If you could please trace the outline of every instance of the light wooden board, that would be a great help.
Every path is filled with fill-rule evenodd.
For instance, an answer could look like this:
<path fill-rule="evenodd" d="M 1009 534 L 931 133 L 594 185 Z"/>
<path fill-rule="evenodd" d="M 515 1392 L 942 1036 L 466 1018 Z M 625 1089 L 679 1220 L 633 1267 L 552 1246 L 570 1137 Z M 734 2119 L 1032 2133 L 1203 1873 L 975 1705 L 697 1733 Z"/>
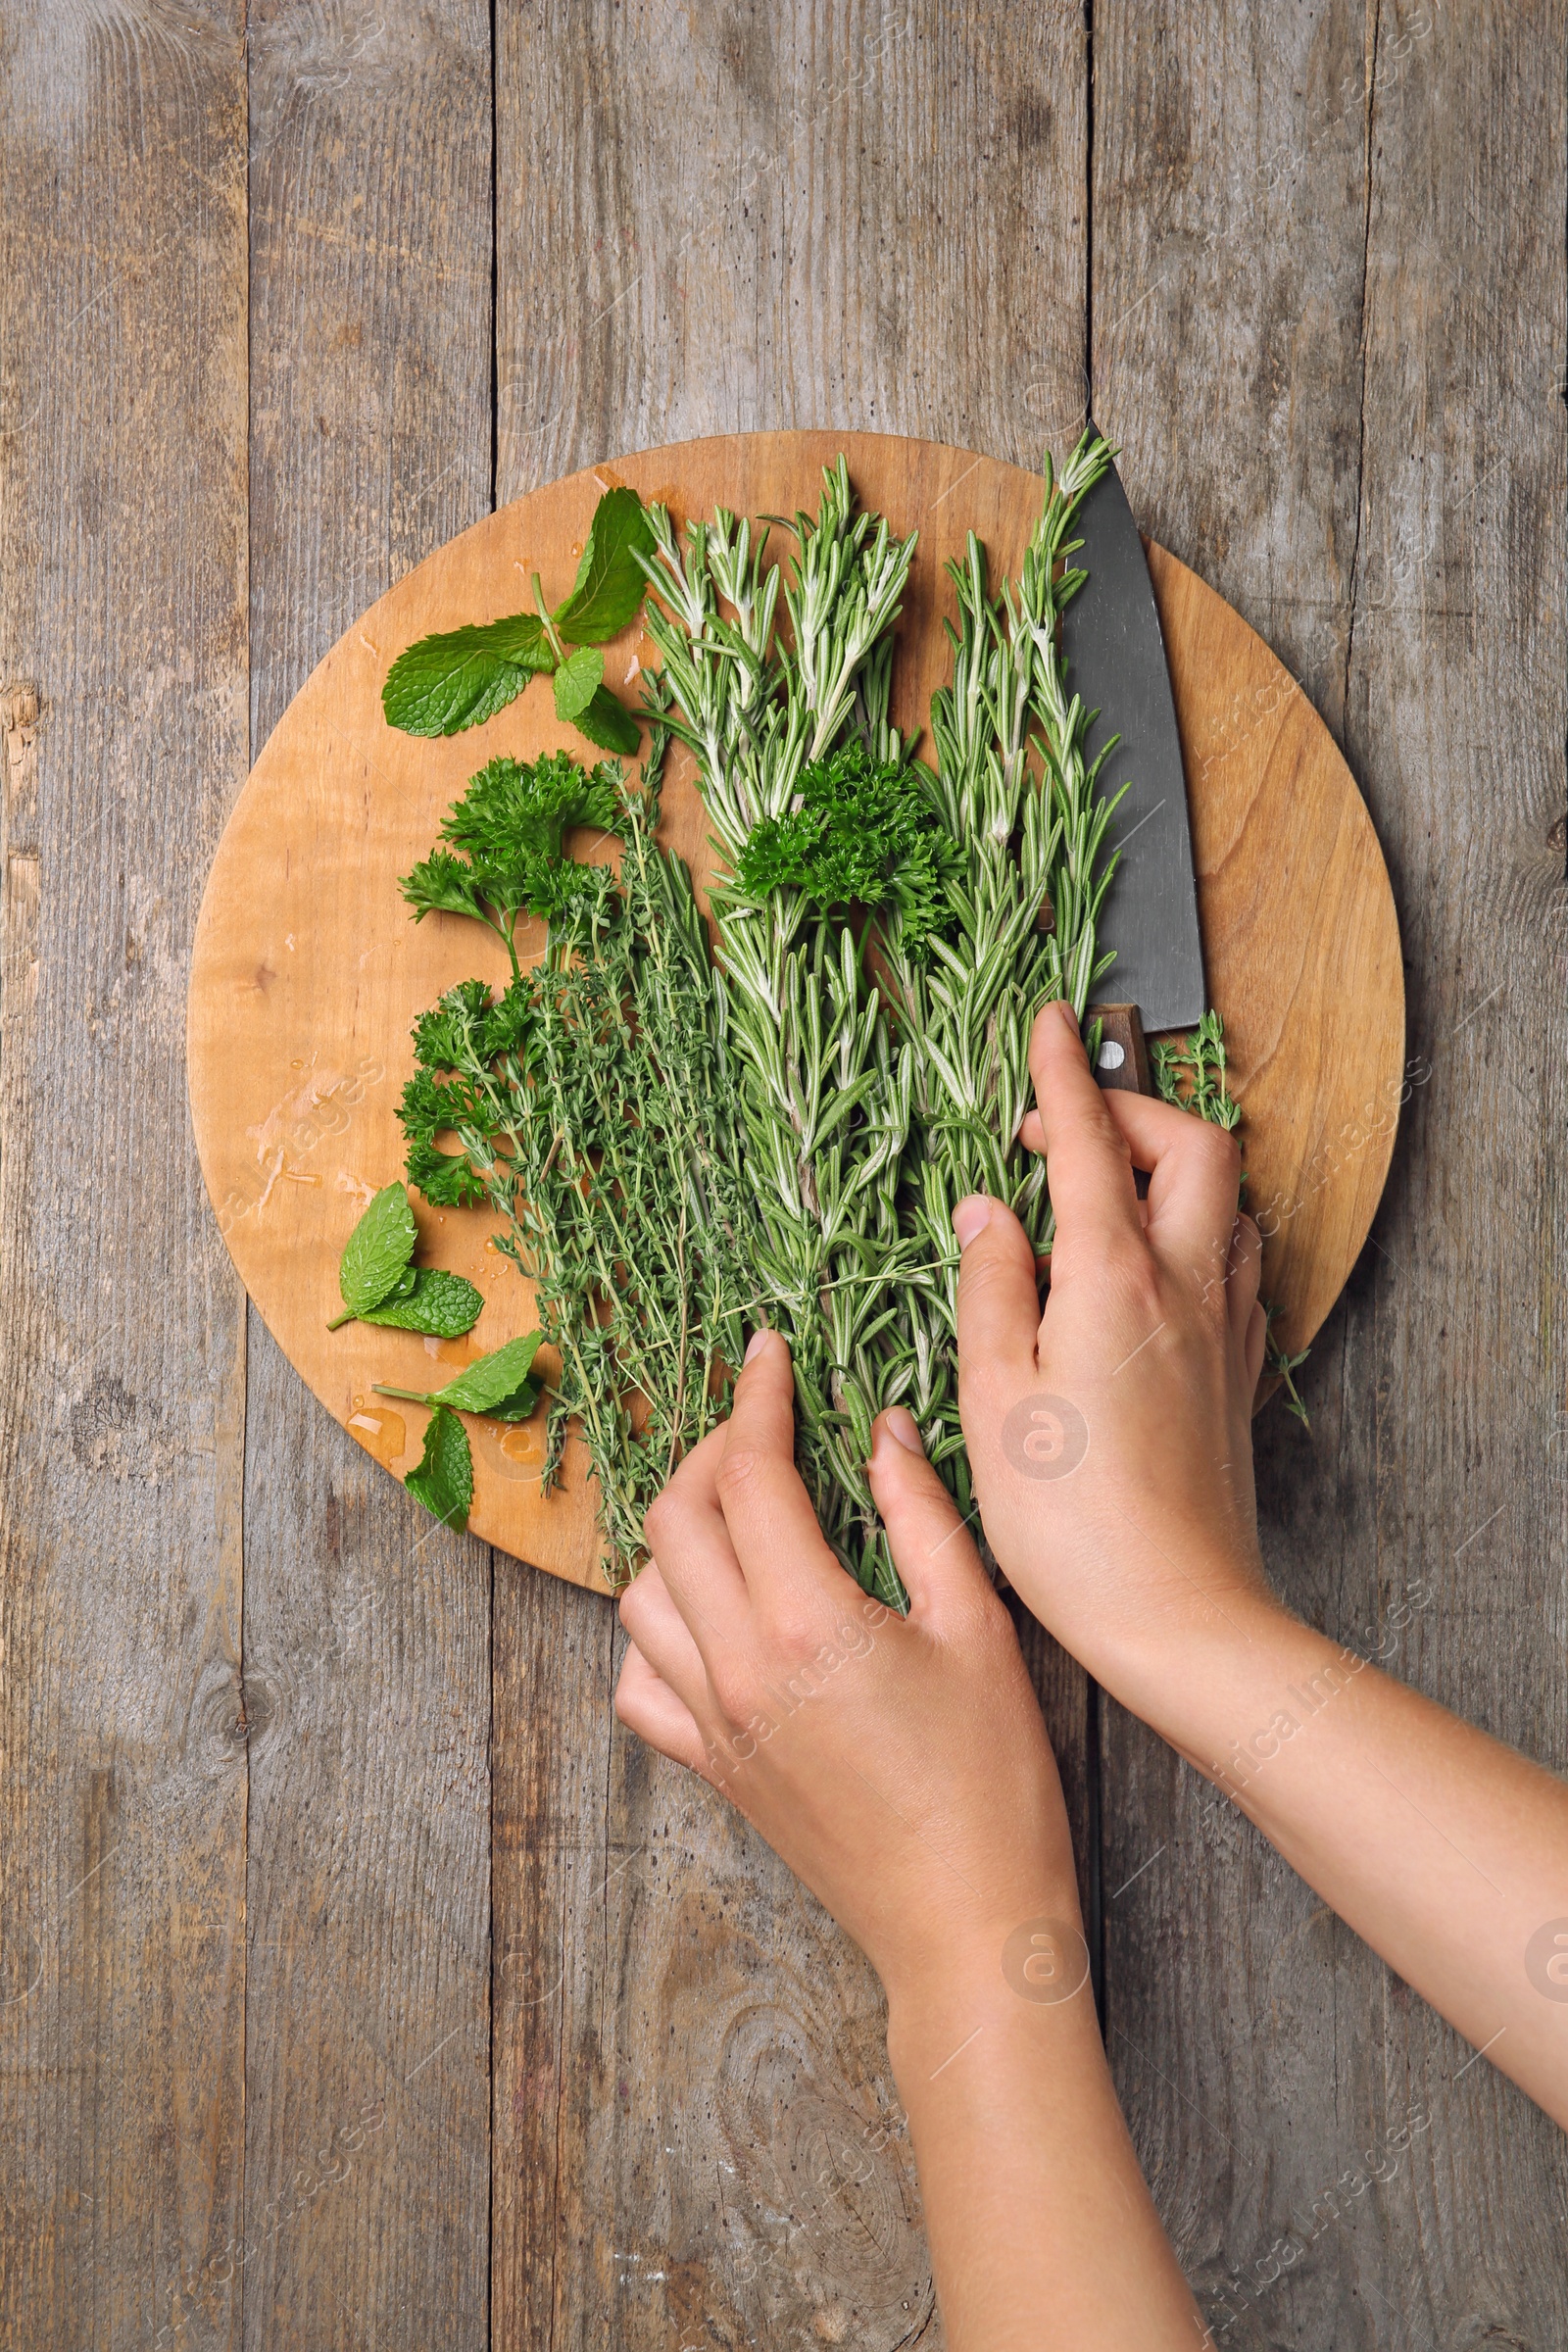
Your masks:
<path fill-rule="evenodd" d="M 483 726 L 433 744 L 387 727 L 379 691 L 395 654 L 423 634 L 517 608 L 536 566 L 552 599 L 565 593 L 597 496 L 621 480 L 686 517 L 724 505 L 754 515 L 814 506 L 822 467 L 843 447 L 862 499 L 922 538 L 901 627 L 895 715 L 918 725 L 947 667 L 945 562 L 976 528 L 999 565 L 1014 568 L 1043 495 L 1036 478 L 972 454 L 884 435 L 753 435 L 639 454 L 552 484 L 461 534 L 369 609 L 321 663 L 268 741 L 215 861 L 197 936 L 190 996 L 191 1101 L 204 1170 L 236 1265 L 283 1350 L 333 1414 L 387 1467 L 403 1473 L 419 1457 L 426 1409 L 377 1397 L 372 1384 L 434 1387 L 457 1365 L 533 1325 L 532 1290 L 497 1252 L 491 1212 L 418 1208 L 423 1260 L 466 1273 L 486 1293 L 486 1311 L 469 1339 L 446 1344 L 358 1323 L 332 1333 L 338 1254 L 369 1194 L 402 1171 L 396 1102 L 411 1066 L 409 1025 L 444 989 L 473 972 L 501 984 L 505 952 L 464 917 L 409 918 L 396 882 L 436 841 L 442 813 L 472 771 L 501 750 L 530 757 L 562 740 L 548 690 L 537 687 Z M 1226 1020 L 1247 1125 L 1250 1189 L 1267 1233 L 1266 1284 L 1290 1339 L 1309 1340 L 1338 1294 L 1374 1213 L 1396 1124 L 1404 1039 L 1397 929 L 1382 858 L 1358 794 L 1323 724 L 1264 645 L 1174 558 L 1153 554 L 1191 786 L 1209 991 Z M 581 1448 L 571 1449 L 564 1494 L 539 1494 L 544 1416 L 517 1430 L 475 1424 L 474 1532 L 555 1574 L 587 1583 L 601 1575 Z M 672 765 L 662 830 L 702 878 L 710 863 L 705 812 L 684 760 Z M 637 622 L 608 650 L 609 677 L 629 687 L 654 651 Z"/>

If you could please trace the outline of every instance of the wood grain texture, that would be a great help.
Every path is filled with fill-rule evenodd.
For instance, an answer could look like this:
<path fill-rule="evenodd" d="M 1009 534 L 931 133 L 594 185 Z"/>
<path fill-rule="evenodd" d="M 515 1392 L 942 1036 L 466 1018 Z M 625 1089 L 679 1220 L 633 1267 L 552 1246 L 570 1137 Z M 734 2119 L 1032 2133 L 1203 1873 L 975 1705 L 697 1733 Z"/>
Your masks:
<path fill-rule="evenodd" d="M 520 571 L 542 566 L 552 597 L 567 582 L 604 486 L 621 481 L 685 516 L 793 513 L 818 497 L 824 467 L 843 453 L 861 498 L 902 535 L 920 533 L 901 621 L 893 718 L 916 735 L 951 665 L 943 624 L 955 615 L 948 567 L 977 529 L 999 573 L 1015 574 L 1045 492 L 1039 478 L 966 452 L 884 435 L 778 434 L 724 437 L 622 458 L 529 495 L 442 547 L 352 624 L 274 728 L 223 837 L 203 904 L 191 977 L 191 1105 L 209 1189 L 249 1292 L 287 1357 L 361 1445 L 402 1477 L 419 1460 L 428 1409 L 375 1394 L 377 1379 L 416 1391 L 535 1324 L 533 1290 L 500 1254 L 494 1212 L 420 1209 L 420 1259 L 464 1272 L 486 1294 L 483 1324 L 466 1341 L 440 1344 L 358 1322 L 333 1330 L 338 1257 L 362 1206 L 404 1160 L 396 1103 L 413 1065 L 408 1038 L 417 1014 L 476 968 L 499 990 L 510 970 L 503 945 L 461 916 L 411 922 L 397 881 L 437 839 L 443 814 L 468 775 L 502 751 L 532 758 L 561 739 L 551 697 L 537 688 L 482 726 L 438 744 L 399 735 L 384 722 L 380 686 L 401 648 L 514 603 Z M 1231 1080 L 1248 1110 L 1250 1194 L 1265 1235 L 1265 1283 L 1292 1345 L 1311 1339 L 1360 1250 L 1379 1196 L 1398 1115 L 1404 1016 L 1397 935 L 1381 853 L 1360 798 L 1325 728 L 1262 641 L 1186 568 L 1155 548 L 1151 555 L 1184 745 L 1216 736 L 1216 713 L 1246 712 L 1247 736 L 1194 765 L 1193 835 L 1209 990 L 1228 1026 Z M 583 1448 L 571 1448 L 563 1492 L 540 1494 L 543 1419 L 515 1431 L 476 1422 L 472 1531 L 555 1574 L 606 1591 Z M 686 755 L 670 761 L 660 833 L 686 858 L 703 901 L 712 862 L 707 816 Z M 608 652 L 615 680 L 654 654 L 635 622 Z M 531 924 L 520 952 L 542 952 L 543 925 Z"/>
<path fill-rule="evenodd" d="M 153 2344 L 184 2315 L 204 2346 L 238 2342 L 235 2245 L 242 2196 L 246 1754 L 240 1689 L 243 1303 L 202 1193 L 183 1109 L 182 1000 L 200 879 L 246 766 L 244 11 L 214 5 L 175 11 L 13 10 L 0 48 L 0 657 L 5 753 L 0 1063 L 0 1330 L 8 1375 L 0 1456 L 0 2340 L 37 2350 Z"/>
<path fill-rule="evenodd" d="M 1293 11 L 1216 0 L 1095 7 L 1092 152 L 1085 12 L 789 0 L 781 7 L 496 4 L 498 496 L 504 500 L 616 449 L 752 427 L 836 425 L 914 432 L 1030 466 L 1082 416 L 1090 232 L 1094 398 L 1144 525 L 1223 590 L 1341 733 L 1391 859 L 1405 934 L 1416 1086 L 1372 1248 L 1305 1370 L 1312 1438 L 1271 1413 L 1258 1433 L 1267 1551 L 1295 1603 L 1551 1762 L 1564 1763 L 1562 1245 L 1565 158 L 1562 0 L 1339 0 Z M 0 1413 L 0 2335 L 28 2345 L 473 2342 L 481 2325 L 469 2034 L 478 2029 L 474 1550 L 434 1540 L 410 1567 L 415 1517 L 314 1406 L 253 1320 L 248 1485 L 243 1311 L 186 1146 L 178 1051 L 186 944 L 211 848 L 246 768 L 246 13 L 222 0 L 17 0 L 0 34 L 0 1317 L 12 1378 Z M 511 2346 L 939 2342 L 870 1977 L 745 1830 L 610 1722 L 617 1636 L 599 1597 L 499 1563 L 494 1595 L 494 2341 Z M 1420 2348 L 1568 2341 L 1554 2229 L 1566 2203 L 1561 2141 L 1152 1743 L 1108 1710 L 1100 1792 L 1081 1676 L 1027 1625 L 1088 1879 L 1103 1876 L 1111 2050 L 1161 2207 L 1227 2346 Z M 333 637 L 398 573 L 489 503 L 482 9 L 252 0 L 254 745 Z M 1433 2119 L 1386 2182 L 1352 2199 L 1342 2178 L 1412 2102 Z M 241 2179 L 247 1788 L 254 1818 L 249 2196 Z M 242 1493 L 251 1553 L 250 1690 L 240 1706 Z M 1319 2232 L 1271 2285 L 1274 2243 L 1300 2218 Z M 1200 751 L 1218 759 L 1258 714 L 1240 710 Z"/>
<path fill-rule="evenodd" d="M 787 0 L 784 6 L 593 2 L 579 9 L 501 7 L 496 27 L 498 498 L 505 500 L 612 451 L 711 433 L 822 425 L 918 434 L 1032 465 L 1047 426 L 1069 433 L 1083 406 L 1087 74 L 1082 12 L 1067 0 L 1026 10 L 954 11 L 932 1 Z M 598 1598 L 552 1580 L 498 1578 L 495 1635 L 497 1823 L 516 1817 L 516 1790 L 553 1784 L 563 1731 L 603 1809 L 580 1813 L 584 1854 L 539 1850 L 529 1864 L 497 1840 L 492 1894 L 497 1949 L 519 1957 L 496 1988 L 497 2052 L 511 2047 L 525 1984 L 556 1978 L 566 1922 L 565 1972 L 536 2038 L 553 2056 L 520 2100 L 496 2070 L 493 2329 L 503 2343 L 598 2348 L 595 2286 L 615 2250 L 658 2251 L 660 2200 L 681 2197 L 688 2235 L 677 2272 L 621 2292 L 615 2340 L 629 2352 L 750 2340 L 830 2342 L 835 2326 L 809 2256 L 802 2199 L 742 2193 L 722 2123 L 748 2089 L 721 2013 L 737 1999 L 729 1967 L 692 1956 L 684 1929 L 708 1887 L 722 1888 L 728 1936 L 756 1961 L 759 2007 L 777 2016 L 822 1940 L 816 1907 L 732 1815 L 701 1809 L 672 1768 L 643 1758 L 611 1727 L 614 1654 Z M 921 2280 L 908 2313 L 903 2288 L 847 2337 L 869 2351 L 941 2341 L 918 2233 L 902 2221 L 899 2142 L 874 2151 L 896 2277 Z M 561 2086 L 601 2066 L 633 2112 L 649 2056 L 674 2082 L 691 2050 L 690 2088 L 655 2147 L 589 2129 Z M 652 1991 L 639 2029 L 604 1998 L 602 1918 L 576 1909 L 637 1849 L 661 1855 L 660 1900 L 626 1913 L 620 1979 Z M 1084 1678 L 1043 1639 L 1033 1656 L 1083 1837 L 1089 1817 Z M 815 2046 L 881 2009 L 875 1980 L 840 1945 L 841 1971 L 800 2016 Z M 693 2043 L 690 1984 L 712 1991 L 704 2035 Z M 640 1858 L 610 1888 L 639 1892 Z M 994 305 L 1010 331 L 988 333 Z"/>
<path fill-rule="evenodd" d="M 245 1689 L 251 1746 L 245 2344 L 420 2351 L 433 2340 L 471 2352 L 488 2343 L 489 2067 L 489 1560 L 481 1544 L 452 1538 L 406 1501 L 386 1511 L 378 1471 L 320 1412 L 253 1315 L 246 1505 Z M 260 744 L 324 649 L 388 581 L 488 508 L 490 485 L 489 13 L 483 5 L 380 7 L 344 0 L 306 10 L 272 0 L 250 13 L 251 635 L 253 742 Z"/>
<path fill-rule="evenodd" d="M 498 497 L 510 498 L 608 453 L 725 432 L 831 425 L 932 439 L 1032 466 L 1048 441 L 1070 446 L 1083 420 L 1085 38 L 1080 10 L 1056 1 L 1027 14 L 950 11 L 929 0 L 740 0 L 732 6 L 596 1 L 579 9 L 506 8 L 498 21 L 497 112 L 502 148 L 497 225 Z"/>
<path fill-rule="evenodd" d="M 1116 3 L 1096 9 L 1094 397 L 1148 528 L 1207 570 L 1336 720 L 1390 858 L 1404 937 L 1414 1086 L 1372 1245 L 1303 1374 L 1313 1433 L 1270 1417 L 1257 1428 L 1265 1557 L 1296 1608 L 1552 1766 L 1568 1761 L 1561 1447 L 1563 934 L 1564 23 L 1559 7 L 1287 11 L 1182 2 L 1157 13 Z M 1140 2148 L 1183 2258 L 1226 2345 L 1422 2352 L 1435 2343 L 1556 2344 L 1568 2335 L 1562 2265 L 1538 2217 L 1564 2208 L 1563 2138 L 1332 1919 L 1247 1825 L 1128 1719 L 1108 1709 L 1103 1776 L 1106 1888 L 1142 1873 L 1107 1908 L 1108 2040 Z M 1412 2105 L 1431 2122 L 1371 2193 L 1353 2194 L 1356 2167 Z"/>

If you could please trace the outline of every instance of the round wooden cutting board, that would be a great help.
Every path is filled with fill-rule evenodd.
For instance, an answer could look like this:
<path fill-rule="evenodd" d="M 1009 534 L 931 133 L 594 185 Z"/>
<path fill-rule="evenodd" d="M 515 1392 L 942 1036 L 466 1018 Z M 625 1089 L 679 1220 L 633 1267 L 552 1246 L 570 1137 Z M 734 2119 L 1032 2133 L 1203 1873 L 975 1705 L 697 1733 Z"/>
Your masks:
<path fill-rule="evenodd" d="M 416 1197 L 421 1261 L 468 1274 L 487 1300 L 470 1339 L 449 1344 L 357 1323 L 330 1333 L 342 1244 L 372 1193 L 403 1173 L 397 1103 L 411 1066 L 410 1024 L 447 986 L 471 975 L 504 980 L 505 952 L 479 925 L 455 916 L 412 921 L 397 881 L 435 845 L 442 816 L 473 771 L 501 751 L 525 759 L 564 743 L 588 762 L 598 756 L 556 721 L 548 681 L 476 729 L 435 742 L 400 735 L 384 723 L 379 693 L 392 659 L 419 636 L 528 608 L 536 568 L 552 605 L 567 591 L 596 500 L 621 482 L 687 518 L 722 506 L 750 514 L 815 511 L 822 467 L 844 450 L 860 499 L 920 539 L 900 629 L 894 718 L 921 727 L 949 662 L 940 621 L 954 607 L 944 565 L 975 528 L 997 572 L 1014 569 L 1042 504 L 1039 477 L 971 453 L 889 436 L 809 432 L 714 439 L 637 454 L 553 483 L 485 519 L 431 556 L 369 610 L 318 665 L 265 747 L 220 841 L 197 928 L 189 1001 L 188 1081 L 203 1174 L 237 1269 L 274 1338 L 324 1405 L 388 1470 L 404 1475 L 420 1455 L 425 1408 L 376 1397 L 373 1382 L 426 1390 L 535 1323 L 529 1287 L 494 1249 L 489 1211 L 436 1211 Z M 1354 782 L 1316 712 L 1263 642 L 1181 563 L 1150 547 L 1183 740 L 1209 995 L 1224 1019 L 1254 1209 L 1266 1235 L 1263 1292 L 1283 1307 L 1277 1333 L 1294 1349 L 1317 1332 L 1363 1245 L 1386 1176 L 1404 1077 L 1402 974 L 1396 913 L 1380 847 Z M 470 1420 L 475 1473 L 472 1532 L 551 1573 L 606 1591 L 581 1447 L 568 1446 L 564 1489 L 541 1495 L 542 1417 L 516 1430 Z M 684 759 L 671 761 L 662 831 L 703 878 L 709 863 L 704 813 Z M 607 650 L 607 681 L 634 702 L 636 670 L 654 652 L 636 624 Z"/>

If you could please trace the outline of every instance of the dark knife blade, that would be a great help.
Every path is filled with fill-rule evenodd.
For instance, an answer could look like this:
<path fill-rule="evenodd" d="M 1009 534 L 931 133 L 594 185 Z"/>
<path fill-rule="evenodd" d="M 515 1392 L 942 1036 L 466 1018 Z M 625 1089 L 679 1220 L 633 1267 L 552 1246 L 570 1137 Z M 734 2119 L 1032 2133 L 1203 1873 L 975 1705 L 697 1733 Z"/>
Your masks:
<path fill-rule="evenodd" d="M 1112 734 L 1121 737 L 1101 774 L 1101 791 L 1108 796 L 1129 783 L 1110 827 L 1109 844 L 1123 852 L 1100 917 L 1100 948 L 1115 950 L 1115 960 L 1099 985 L 1099 997 L 1138 1005 L 1146 1032 L 1196 1027 L 1206 1005 L 1184 767 L 1162 633 L 1142 541 L 1113 463 L 1084 500 L 1077 527 L 1085 545 L 1070 561 L 1089 574 L 1062 616 L 1068 690 L 1101 713 L 1088 732 L 1087 753 L 1092 758 Z"/>

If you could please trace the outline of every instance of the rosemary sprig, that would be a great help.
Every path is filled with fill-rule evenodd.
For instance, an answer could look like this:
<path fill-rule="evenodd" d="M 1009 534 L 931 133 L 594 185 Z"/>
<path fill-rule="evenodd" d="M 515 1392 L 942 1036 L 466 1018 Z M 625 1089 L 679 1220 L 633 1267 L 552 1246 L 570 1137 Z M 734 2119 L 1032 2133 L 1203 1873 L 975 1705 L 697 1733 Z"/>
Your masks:
<path fill-rule="evenodd" d="M 966 1510 L 972 1500 L 957 1410 L 956 1352 L 957 1251 L 951 1211 L 964 1195 L 982 1191 L 1008 1201 L 1043 1253 L 1054 1230 L 1044 1161 L 1021 1151 L 1017 1133 L 1029 1102 L 1028 1037 L 1041 1004 L 1066 995 L 1082 1018 L 1092 987 L 1112 960 L 1098 951 L 1098 917 L 1117 861 L 1105 839 L 1118 798 L 1102 795 L 1099 775 L 1118 738 L 1086 762 L 1084 741 L 1093 716 L 1070 692 L 1058 647 L 1060 614 L 1086 575 L 1066 562 L 1081 543 L 1071 535 L 1083 499 L 1110 462 L 1107 444 L 1087 433 L 1058 476 L 1046 460 L 1046 497 L 1016 580 L 989 590 L 983 546 L 970 532 L 964 562 L 948 566 L 957 594 L 958 625 L 948 624 L 953 681 L 932 698 L 937 769 L 921 778 L 951 853 L 943 865 L 943 904 L 925 947 L 895 906 L 879 922 L 903 1035 L 915 1054 L 914 1114 L 902 1221 L 942 1272 L 909 1295 L 899 1371 L 930 1453 Z"/>
<path fill-rule="evenodd" d="M 882 994 L 867 973 L 856 930 L 827 911 L 839 887 L 809 862 L 833 843 L 799 820 L 831 812 L 857 752 L 870 773 L 903 766 L 906 747 L 887 719 L 892 640 L 915 542 L 894 540 L 885 519 L 858 511 L 844 459 L 825 471 L 818 514 L 794 516 L 795 557 L 788 576 L 766 559 L 767 537 L 721 509 L 712 522 L 689 525 L 683 552 L 667 512 L 655 506 L 647 627 L 661 653 L 672 727 L 695 754 L 700 788 L 728 872 L 709 890 L 722 968 L 720 987 L 761 1225 L 756 1260 L 766 1304 L 792 1344 L 800 1416 L 799 1461 L 828 1542 L 867 1591 L 903 1599 L 864 1472 L 873 1419 L 898 1394 L 885 1336 L 897 1320 L 918 1243 L 899 1228 L 898 1190 L 910 1114 L 915 1051 L 893 1043 Z M 908 859 L 884 793 L 887 831 L 867 849 L 871 866 Z"/>

